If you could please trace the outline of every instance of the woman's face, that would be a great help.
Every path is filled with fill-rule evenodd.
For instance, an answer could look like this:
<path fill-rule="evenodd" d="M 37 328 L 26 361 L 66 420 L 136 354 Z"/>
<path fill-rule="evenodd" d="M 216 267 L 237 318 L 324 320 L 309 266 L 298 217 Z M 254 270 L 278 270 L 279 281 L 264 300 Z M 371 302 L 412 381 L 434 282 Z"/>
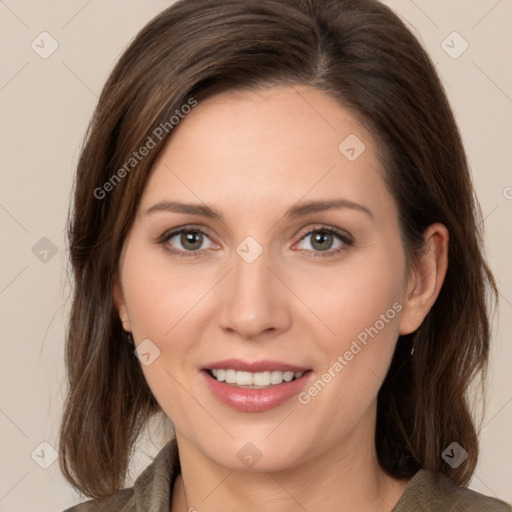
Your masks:
<path fill-rule="evenodd" d="M 384 183 L 374 141 L 347 110 L 318 90 L 305 87 L 271 87 L 267 91 L 224 94 L 199 103 L 177 128 L 157 159 L 140 202 L 136 218 L 124 246 L 120 267 L 120 287 L 116 285 L 115 295 L 120 313 L 135 339 L 145 376 L 157 401 L 174 424 L 179 440 L 220 466 L 242 469 L 275 470 L 292 467 L 328 452 L 347 457 L 373 442 L 377 393 L 388 370 L 398 335 L 415 330 L 418 322 L 404 305 L 412 291 L 400 235 L 396 205 Z"/>

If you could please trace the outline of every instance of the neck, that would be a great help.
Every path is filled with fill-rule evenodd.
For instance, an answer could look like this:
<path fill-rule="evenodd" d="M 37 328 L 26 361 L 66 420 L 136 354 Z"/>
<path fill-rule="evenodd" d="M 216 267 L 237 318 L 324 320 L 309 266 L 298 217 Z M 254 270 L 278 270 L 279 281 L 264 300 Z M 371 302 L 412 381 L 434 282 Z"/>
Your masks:
<path fill-rule="evenodd" d="M 237 471 L 219 466 L 200 452 L 184 437 L 177 433 L 182 472 L 176 480 L 173 491 L 172 512 L 198 511 L 209 512 L 228 510 L 235 512 L 254 512 L 264 510 L 270 512 L 283 512 L 311 510 L 322 510 L 326 512 L 391 512 L 405 490 L 408 480 L 393 479 L 383 471 L 378 463 L 373 435 L 374 429 L 367 430 L 367 435 L 356 427 L 349 438 L 324 453 L 320 453 L 289 469 L 273 472 Z"/>

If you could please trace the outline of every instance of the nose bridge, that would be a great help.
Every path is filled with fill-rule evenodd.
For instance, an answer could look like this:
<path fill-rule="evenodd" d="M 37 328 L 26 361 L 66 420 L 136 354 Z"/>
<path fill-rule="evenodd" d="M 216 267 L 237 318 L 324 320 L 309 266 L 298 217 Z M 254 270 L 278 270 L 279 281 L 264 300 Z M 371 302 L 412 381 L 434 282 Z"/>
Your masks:
<path fill-rule="evenodd" d="M 233 255 L 233 269 L 227 281 L 221 316 L 220 320 L 223 327 L 238 331 L 240 335 L 247 338 L 256 336 L 263 331 L 281 328 L 287 318 L 282 291 L 278 289 L 280 283 L 269 269 L 271 265 L 270 251 L 251 236 L 248 236 L 237 246 Z"/>
<path fill-rule="evenodd" d="M 250 298 L 254 293 L 258 294 L 265 289 L 269 290 L 268 281 L 271 274 L 267 267 L 270 265 L 270 254 L 268 248 L 264 248 L 252 237 L 248 237 L 236 247 L 236 254 L 233 259 L 234 269 L 234 286 L 241 299 L 246 293 Z"/>

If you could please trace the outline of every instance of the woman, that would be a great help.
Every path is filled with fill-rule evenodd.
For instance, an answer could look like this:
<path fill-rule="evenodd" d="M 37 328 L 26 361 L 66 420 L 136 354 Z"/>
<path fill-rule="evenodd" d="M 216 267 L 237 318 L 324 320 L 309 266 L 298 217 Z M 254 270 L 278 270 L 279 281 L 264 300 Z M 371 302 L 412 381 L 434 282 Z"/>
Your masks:
<path fill-rule="evenodd" d="M 160 14 L 139 33 L 117 64 L 103 90 L 79 161 L 69 233 L 75 288 L 66 349 L 69 390 L 61 431 L 60 460 L 65 477 L 82 493 L 94 499 L 68 510 L 179 511 L 315 510 L 403 512 L 411 510 L 512 510 L 506 503 L 465 489 L 478 461 L 478 439 L 465 390 L 476 374 L 485 375 L 490 337 L 486 293 L 497 294 L 494 279 L 482 256 L 481 219 L 458 129 L 434 67 L 416 39 L 390 9 L 374 0 L 181 0 Z M 123 489 L 127 466 L 136 439 L 149 418 L 161 411 L 173 422 L 175 434 L 130 489 Z"/>

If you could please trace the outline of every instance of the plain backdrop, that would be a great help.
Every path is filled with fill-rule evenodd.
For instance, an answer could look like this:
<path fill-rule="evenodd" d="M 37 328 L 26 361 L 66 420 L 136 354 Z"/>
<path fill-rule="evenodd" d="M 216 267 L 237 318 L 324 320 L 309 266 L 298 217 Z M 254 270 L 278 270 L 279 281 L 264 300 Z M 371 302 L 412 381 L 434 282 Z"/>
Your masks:
<path fill-rule="evenodd" d="M 0 275 L 1 343 L 0 400 L 0 511 L 19 512 L 24 511 L 55 512 L 79 502 L 80 498 L 65 481 L 53 456 L 58 444 L 57 434 L 65 390 L 64 335 L 69 303 L 66 273 L 68 255 L 64 232 L 73 175 L 83 135 L 104 82 L 123 49 L 148 20 L 173 2 L 161 0 L 54 0 L 43 2 L 32 0 L 0 0 L 0 173 L 0 228 L 2 237 Z M 481 434 L 481 459 L 470 485 L 474 490 L 512 502 L 512 376 L 512 267 L 512 178 L 510 167 L 512 152 L 512 0 L 390 0 L 386 3 L 405 19 L 431 55 L 439 71 L 463 135 L 485 221 L 488 260 L 497 279 L 501 301 L 494 329 L 486 416 Z M 161 434 L 158 425 L 149 431 L 153 437 L 144 438 L 131 469 L 131 482 L 150 461 L 170 433 L 168 423 Z"/>

